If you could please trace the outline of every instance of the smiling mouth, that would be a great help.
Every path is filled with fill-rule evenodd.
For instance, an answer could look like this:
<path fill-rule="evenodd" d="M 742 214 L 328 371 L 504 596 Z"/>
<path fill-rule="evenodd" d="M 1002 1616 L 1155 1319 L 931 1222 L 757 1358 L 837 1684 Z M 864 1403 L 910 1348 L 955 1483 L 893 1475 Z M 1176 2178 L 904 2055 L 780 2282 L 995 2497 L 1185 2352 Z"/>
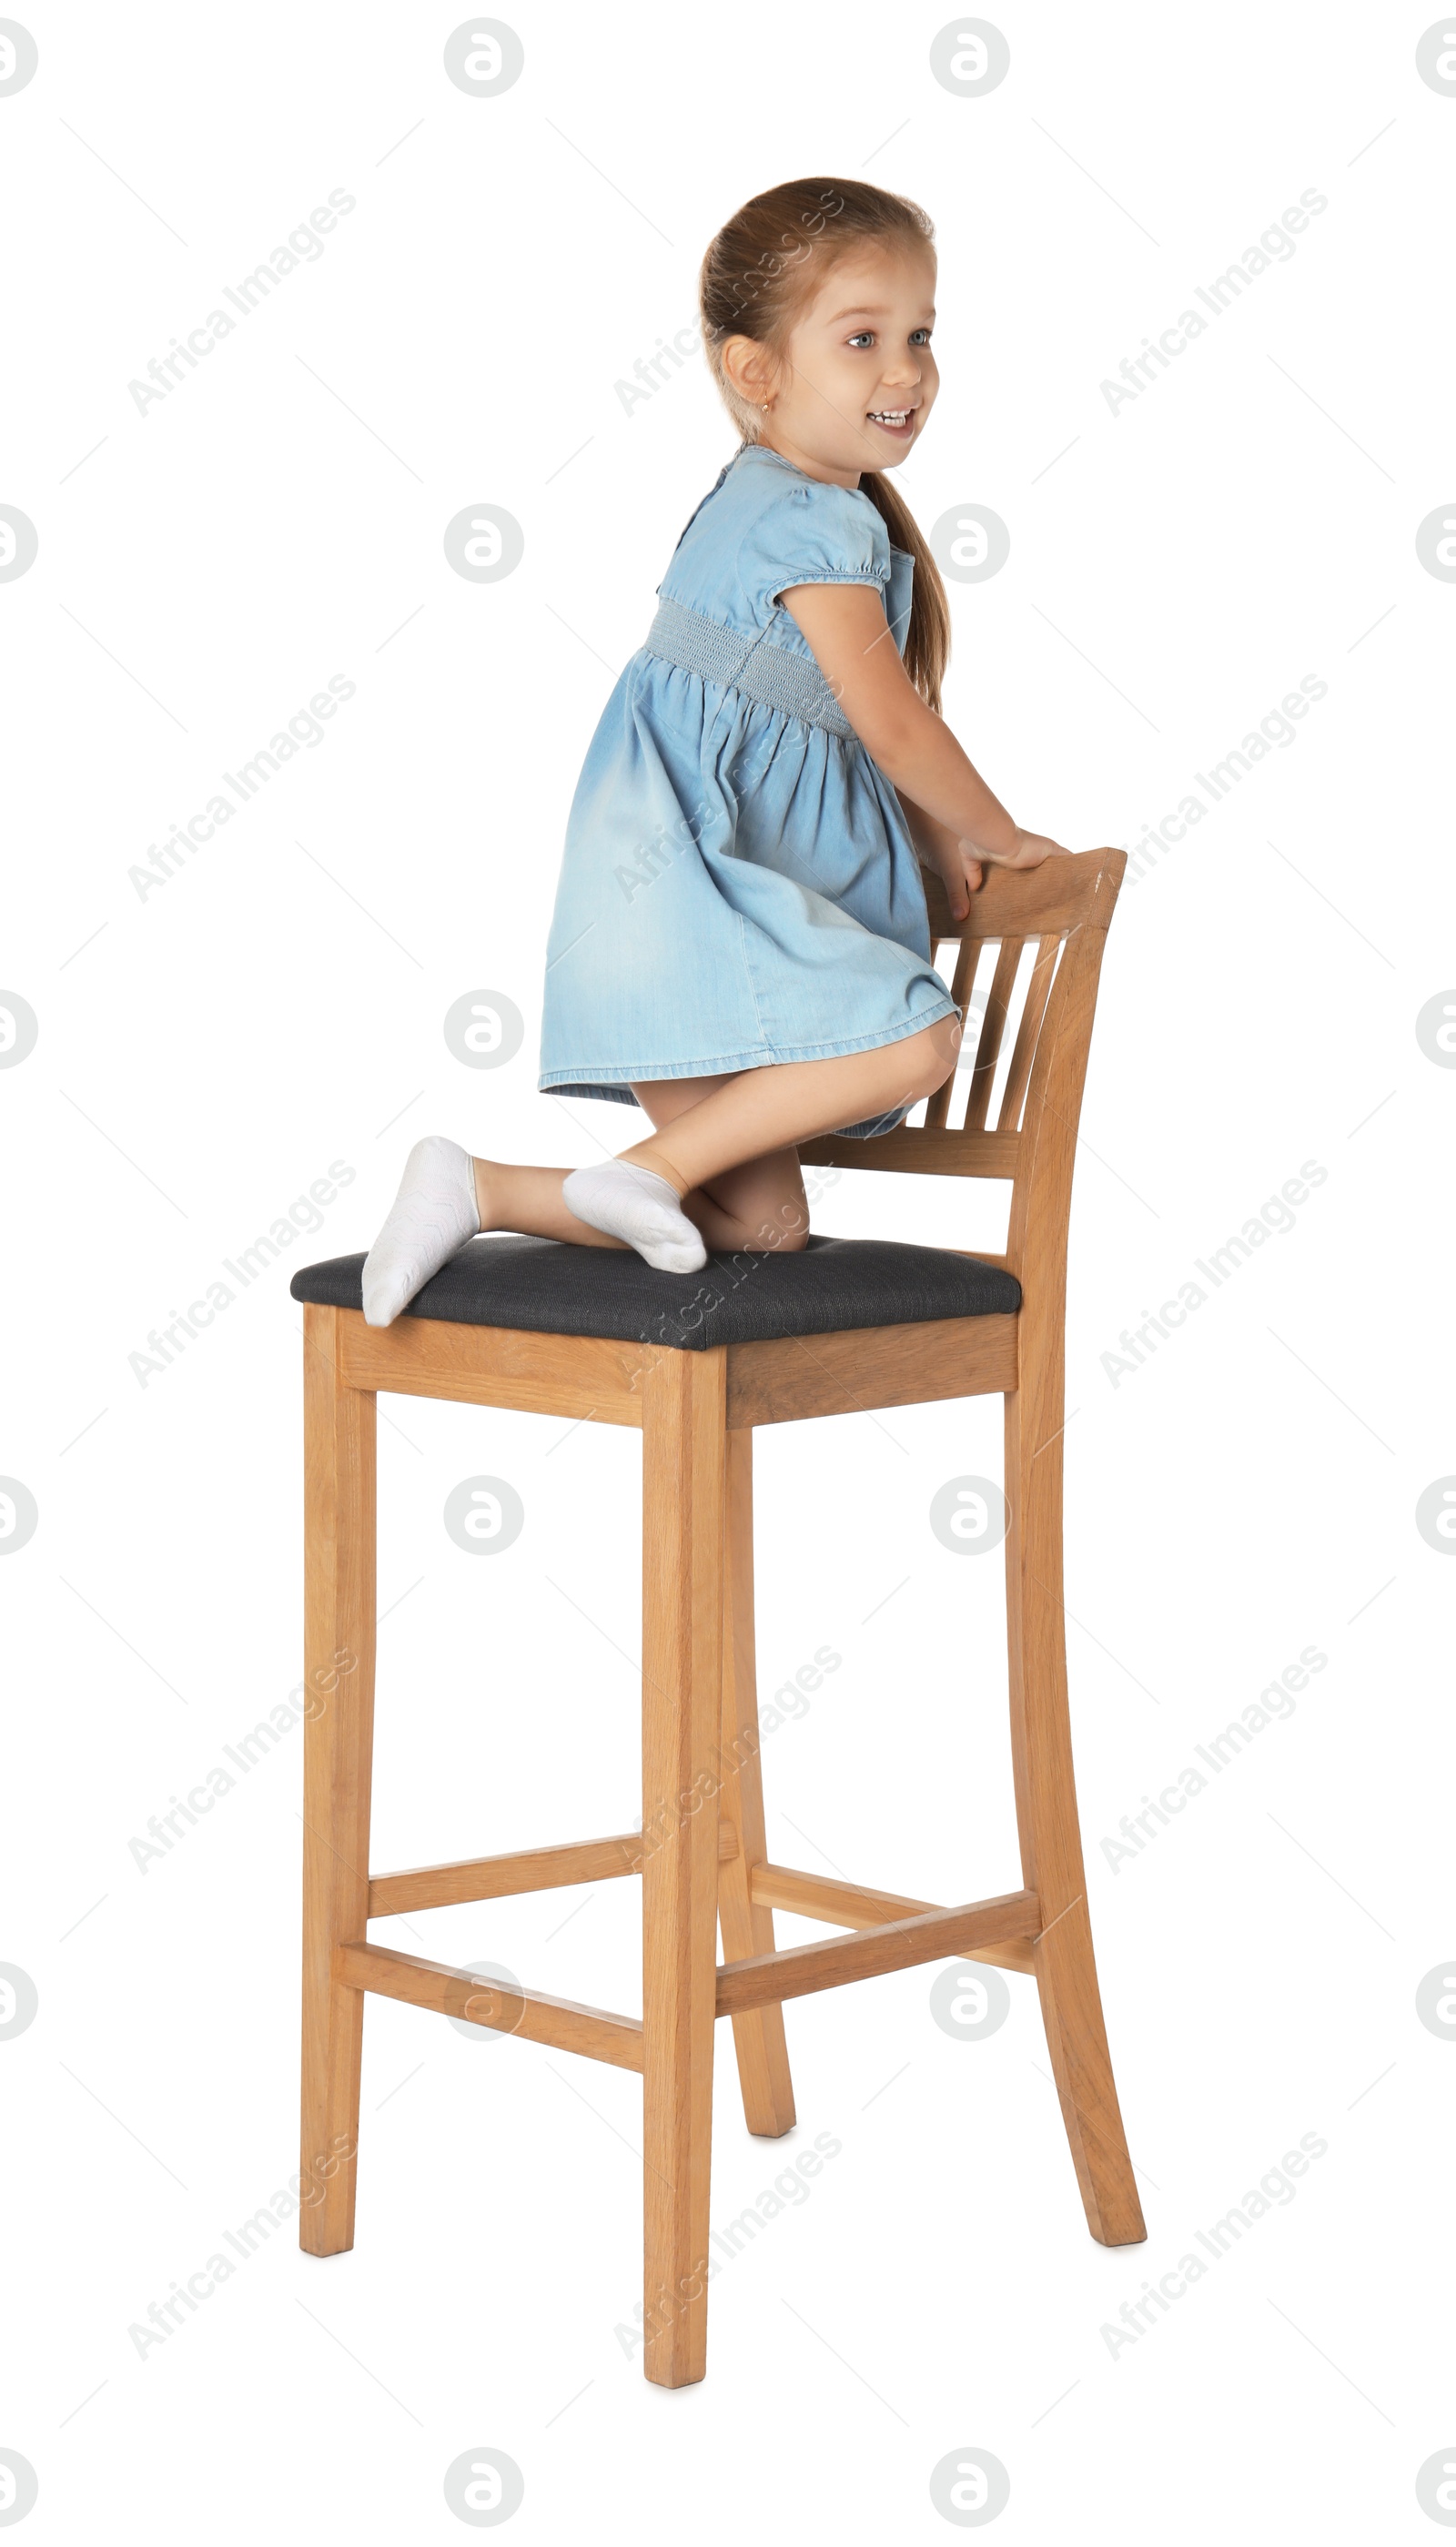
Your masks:
<path fill-rule="evenodd" d="M 914 430 L 914 420 L 918 410 L 916 406 L 868 411 L 868 420 L 882 430 L 899 436 L 907 436 Z"/>

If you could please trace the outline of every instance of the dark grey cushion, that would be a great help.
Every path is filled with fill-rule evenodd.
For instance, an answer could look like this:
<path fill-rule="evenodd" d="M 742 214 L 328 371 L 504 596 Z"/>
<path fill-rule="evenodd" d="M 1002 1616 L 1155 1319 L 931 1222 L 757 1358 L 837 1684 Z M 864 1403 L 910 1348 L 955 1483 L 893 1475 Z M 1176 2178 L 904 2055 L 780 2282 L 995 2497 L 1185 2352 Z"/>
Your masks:
<path fill-rule="evenodd" d="M 856 1242 L 812 1235 L 803 1254 L 747 1253 L 711 1255 L 700 1272 L 682 1276 L 652 1271 L 634 1251 L 587 1247 L 517 1235 L 498 1234 L 472 1239 L 420 1290 L 404 1314 L 440 1321 L 623 1340 L 690 1350 L 742 1342 L 1015 1311 L 1022 1295 L 1016 1278 L 990 1266 L 939 1249 L 877 1240 Z M 360 1310 L 363 1255 L 355 1254 L 299 1269 L 289 1288 L 296 1299 Z"/>

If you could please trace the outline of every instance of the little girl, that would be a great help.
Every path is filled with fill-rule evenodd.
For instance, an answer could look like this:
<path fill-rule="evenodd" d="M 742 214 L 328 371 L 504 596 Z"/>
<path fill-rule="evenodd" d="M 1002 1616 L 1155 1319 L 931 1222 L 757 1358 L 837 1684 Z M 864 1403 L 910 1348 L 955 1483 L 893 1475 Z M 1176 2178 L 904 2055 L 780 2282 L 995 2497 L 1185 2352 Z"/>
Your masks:
<path fill-rule="evenodd" d="M 677 541 L 646 642 L 625 668 L 594 735 L 573 799 L 548 953 L 540 1088 L 641 1105 L 654 1128 L 616 1159 L 575 1171 L 478 1160 L 440 1135 L 419 1141 L 362 1274 L 366 1321 L 387 1326 L 443 1263 L 479 1232 L 506 1230 L 597 1247 L 632 1247 L 655 1270 L 690 1273 L 714 1250 L 804 1248 L 809 1218 L 795 1143 L 836 1130 L 867 1138 L 891 1129 L 955 1069 L 961 1026 L 949 990 L 934 970 L 918 860 L 940 870 L 954 915 L 964 918 L 986 861 L 1026 869 L 1064 850 L 1014 824 L 939 716 L 949 623 L 943 584 L 920 532 L 887 478 L 923 434 L 939 385 L 931 344 L 935 275 L 931 220 L 915 204 L 863 183 L 814 179 L 780 186 L 747 202 L 711 242 L 700 274 L 703 339 L 719 390 L 743 440 Z"/>

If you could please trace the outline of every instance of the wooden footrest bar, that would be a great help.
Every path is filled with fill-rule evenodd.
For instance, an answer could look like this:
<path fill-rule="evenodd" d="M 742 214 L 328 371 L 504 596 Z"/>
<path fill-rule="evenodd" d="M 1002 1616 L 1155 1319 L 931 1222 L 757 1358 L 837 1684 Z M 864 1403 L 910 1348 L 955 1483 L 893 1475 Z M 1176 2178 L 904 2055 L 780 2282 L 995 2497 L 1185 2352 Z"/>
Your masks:
<path fill-rule="evenodd" d="M 838 1936 L 719 1967 L 716 2014 L 736 2016 L 757 2007 L 913 1966 L 943 1956 L 974 1955 L 978 1946 L 1033 1938 L 1041 1927 L 1037 1895 L 1022 1891 L 949 1909 L 933 1909 L 846 1936 Z"/>
<path fill-rule="evenodd" d="M 570 2002 L 366 1942 L 353 1942 L 338 1947 L 335 1968 L 338 1980 L 350 1987 L 397 1998 L 418 2006 L 640 2072 L 643 2065 L 642 2021 Z"/>
<path fill-rule="evenodd" d="M 753 1902 L 849 1929 L 863 1930 L 938 1910 L 942 1905 L 769 1864 L 759 1864 L 750 1869 L 750 1891 Z M 1021 1938 L 957 1946 L 956 1953 L 1029 1975 L 1035 1971 L 1028 1941 Z"/>
<path fill-rule="evenodd" d="M 1016 1954 L 1030 1970 L 1029 1944 L 1040 1928 L 1038 1896 L 1025 1890 L 948 1909 L 910 1904 L 896 1896 L 764 1865 L 753 1870 L 753 1898 L 774 1906 L 852 1923 L 858 1931 L 718 1967 L 715 2014 L 728 2016 L 945 1957 Z M 639 2072 L 643 2068 L 642 2022 L 361 1940 L 340 1945 L 335 1958 L 336 1978 L 342 1983 Z M 537 1860 L 622 1848 L 629 1836 L 534 1854 Z M 521 1867 L 529 1861 L 523 1858 L 475 1862 L 478 1867 Z M 884 1920 L 886 1906 L 897 1906 L 909 1915 Z M 619 1863 L 601 1868 L 602 1873 L 633 1872 Z M 499 1890 L 530 1888 L 515 1883 Z"/>
<path fill-rule="evenodd" d="M 450 1862 L 370 1877 L 368 1914 L 372 1918 L 609 1879 L 642 1872 L 642 1834 L 633 1831 L 584 1842 L 548 1845 L 531 1850 L 459 1862 Z M 734 1826 L 725 1817 L 720 1820 L 720 1858 L 731 1859 L 738 1853 Z"/>
<path fill-rule="evenodd" d="M 628 1875 L 638 1871 L 641 1860 L 641 1834 L 631 1832 L 584 1842 L 551 1845 L 528 1851 L 430 1866 L 371 1877 L 369 1888 L 369 1914 L 372 1918 Z"/>

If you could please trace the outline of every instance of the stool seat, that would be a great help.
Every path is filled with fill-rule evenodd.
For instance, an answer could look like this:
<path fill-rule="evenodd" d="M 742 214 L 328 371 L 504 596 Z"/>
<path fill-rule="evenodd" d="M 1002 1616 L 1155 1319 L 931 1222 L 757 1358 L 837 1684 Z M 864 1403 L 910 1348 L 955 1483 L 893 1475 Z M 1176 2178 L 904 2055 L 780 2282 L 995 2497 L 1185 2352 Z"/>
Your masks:
<path fill-rule="evenodd" d="M 470 1241 L 414 1295 L 405 1316 L 536 1333 L 612 1339 L 695 1351 L 746 1343 L 969 1317 L 1015 1314 L 1022 1288 L 1013 1274 L 965 1254 L 898 1242 L 811 1236 L 804 1252 L 713 1254 L 695 1274 L 679 1275 L 652 1271 L 635 1252 L 497 1233 Z M 289 1286 L 295 1300 L 360 1311 L 363 1255 L 353 1254 L 300 1268 Z"/>

